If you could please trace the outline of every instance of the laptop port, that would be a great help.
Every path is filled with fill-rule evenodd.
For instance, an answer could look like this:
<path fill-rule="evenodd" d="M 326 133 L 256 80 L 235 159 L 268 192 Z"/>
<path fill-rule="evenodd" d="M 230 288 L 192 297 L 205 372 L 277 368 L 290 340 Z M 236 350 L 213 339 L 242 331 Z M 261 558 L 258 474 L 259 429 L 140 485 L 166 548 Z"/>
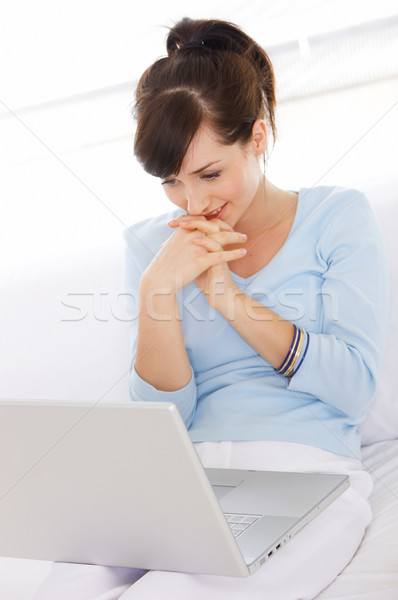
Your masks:
<path fill-rule="evenodd" d="M 268 553 L 268 557 L 270 557 L 273 553 L 273 551 L 271 551 Z"/>

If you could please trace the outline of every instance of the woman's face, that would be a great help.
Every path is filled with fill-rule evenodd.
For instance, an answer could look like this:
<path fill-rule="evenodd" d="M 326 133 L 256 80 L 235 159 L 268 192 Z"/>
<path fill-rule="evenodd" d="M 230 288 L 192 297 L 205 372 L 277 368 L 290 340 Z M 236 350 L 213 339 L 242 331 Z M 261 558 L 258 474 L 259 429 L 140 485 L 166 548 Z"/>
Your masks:
<path fill-rule="evenodd" d="M 258 160 L 258 156 L 263 153 L 266 140 L 265 126 L 261 125 L 262 121 L 257 121 L 253 127 L 253 137 L 244 148 L 239 142 L 232 145 L 219 144 L 206 128 L 199 130 L 189 147 L 180 171 L 176 176 L 172 175 L 163 180 L 162 184 L 170 201 L 191 215 L 197 215 L 204 216 L 208 219 L 218 217 L 234 228 L 244 215 L 249 216 L 247 212 L 258 199 L 262 175 Z M 255 129 L 258 123 L 259 135 L 255 137 Z M 265 136 L 265 140 L 259 139 Z"/>

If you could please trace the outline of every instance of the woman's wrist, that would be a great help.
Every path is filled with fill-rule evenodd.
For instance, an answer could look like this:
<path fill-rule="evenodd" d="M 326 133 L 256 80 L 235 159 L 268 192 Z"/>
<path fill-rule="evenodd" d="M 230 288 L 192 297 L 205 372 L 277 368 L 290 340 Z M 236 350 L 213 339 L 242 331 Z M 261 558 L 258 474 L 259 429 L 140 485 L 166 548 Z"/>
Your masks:
<path fill-rule="evenodd" d="M 160 321 L 179 319 L 179 310 L 176 291 L 170 283 L 166 281 L 157 281 L 156 283 L 151 279 L 147 280 L 143 277 L 140 283 L 139 294 L 139 309 L 140 315 L 145 314 L 153 320 Z"/>
<path fill-rule="evenodd" d="M 175 295 L 180 288 L 179 285 L 178 277 L 167 278 L 162 274 L 156 275 L 147 271 L 146 271 L 141 275 L 139 290 L 140 296 L 153 295 L 159 293 L 164 294 Z"/>
<path fill-rule="evenodd" d="M 234 319 L 236 310 L 237 302 L 244 302 L 244 298 L 245 294 L 237 287 L 235 283 L 231 279 L 230 285 L 226 286 L 224 282 L 220 282 L 218 288 L 216 284 L 213 288 L 212 293 L 208 295 L 208 303 L 219 312 L 225 319 L 230 320 Z"/>

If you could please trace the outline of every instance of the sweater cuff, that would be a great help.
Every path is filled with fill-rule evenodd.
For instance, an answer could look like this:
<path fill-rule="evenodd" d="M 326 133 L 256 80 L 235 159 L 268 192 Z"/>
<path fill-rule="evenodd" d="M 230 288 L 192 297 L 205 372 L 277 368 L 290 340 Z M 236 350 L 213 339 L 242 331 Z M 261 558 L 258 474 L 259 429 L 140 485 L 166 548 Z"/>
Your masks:
<path fill-rule="evenodd" d="M 193 371 L 191 366 L 191 378 L 187 385 L 175 391 L 165 391 L 159 390 L 145 380 L 141 378 L 133 366 L 131 374 L 130 396 L 132 401 L 157 402 L 171 402 L 176 404 L 185 423 L 189 426 L 192 419 L 196 403 L 196 385 Z"/>

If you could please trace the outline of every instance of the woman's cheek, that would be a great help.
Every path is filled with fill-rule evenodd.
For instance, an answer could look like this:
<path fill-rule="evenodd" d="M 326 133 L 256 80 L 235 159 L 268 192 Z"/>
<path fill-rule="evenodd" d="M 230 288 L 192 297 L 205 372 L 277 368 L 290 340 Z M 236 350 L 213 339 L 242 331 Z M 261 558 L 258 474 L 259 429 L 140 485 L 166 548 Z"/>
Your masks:
<path fill-rule="evenodd" d="M 165 192 L 167 197 L 170 202 L 179 208 L 186 210 L 186 201 L 181 195 L 181 194 L 174 192 L 173 194 L 173 190 L 170 190 L 166 189 Z"/>
<path fill-rule="evenodd" d="M 234 200 L 235 198 L 240 196 L 241 192 L 241 187 L 235 179 L 229 179 L 228 183 L 224 183 L 223 188 L 220 194 L 225 200 Z"/>

